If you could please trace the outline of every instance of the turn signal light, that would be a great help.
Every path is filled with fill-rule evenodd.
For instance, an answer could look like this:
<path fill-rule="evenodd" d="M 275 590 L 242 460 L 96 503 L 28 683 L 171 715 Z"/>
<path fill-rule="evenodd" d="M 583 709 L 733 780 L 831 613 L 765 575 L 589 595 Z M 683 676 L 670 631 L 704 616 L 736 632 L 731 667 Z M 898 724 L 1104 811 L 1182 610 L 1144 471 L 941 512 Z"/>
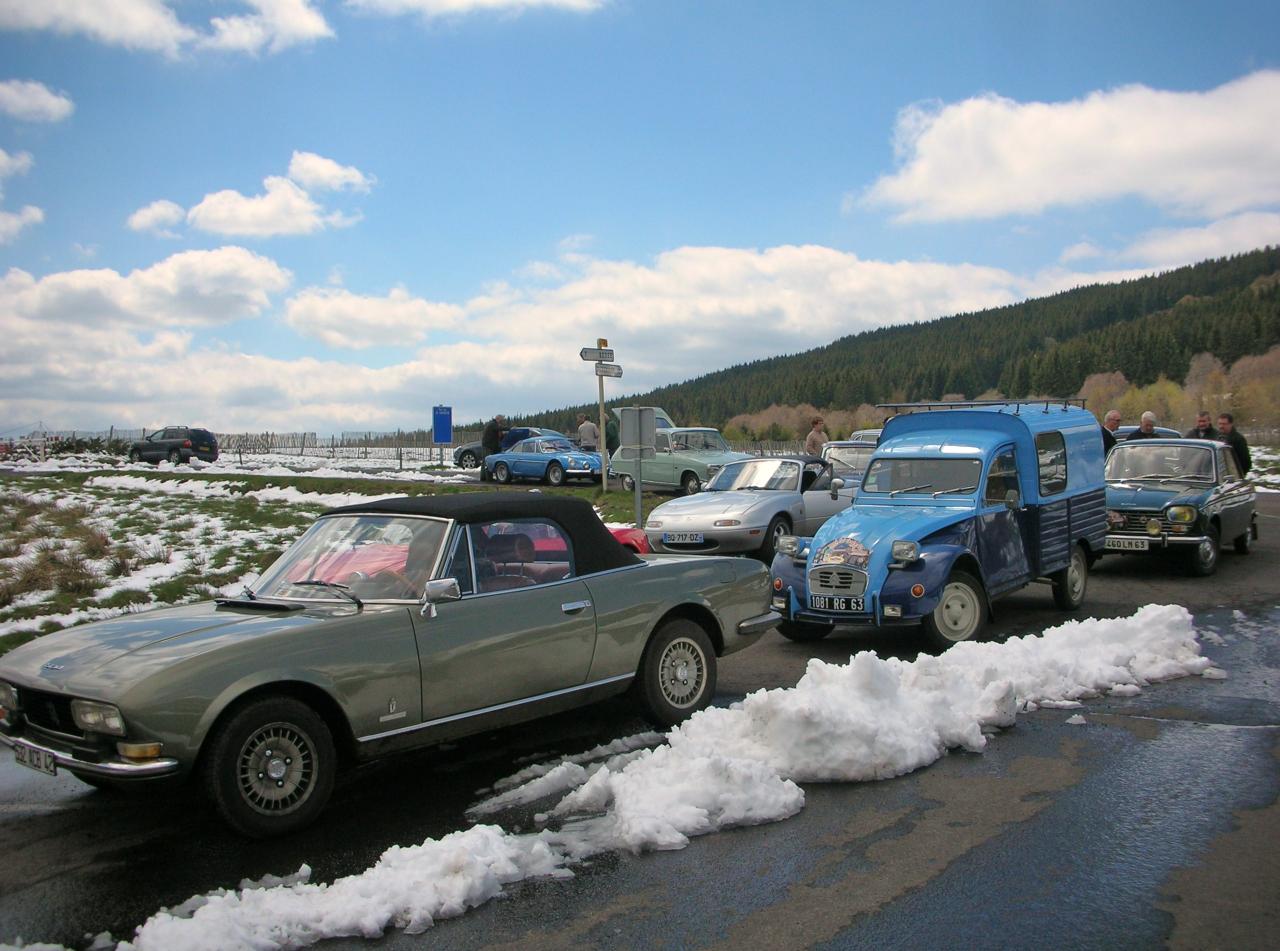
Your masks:
<path fill-rule="evenodd" d="M 162 750 L 162 743 L 158 742 L 146 743 L 137 743 L 117 742 L 117 751 L 123 758 L 131 760 L 151 760 L 159 757 Z"/>
<path fill-rule="evenodd" d="M 774 590 L 780 592 L 783 588 L 783 582 L 781 578 L 775 578 L 773 582 L 773 586 Z"/>
<path fill-rule="evenodd" d="M 910 590 L 911 595 L 916 598 L 919 598 L 923 596 L 925 592 L 925 587 L 921 584 L 917 583 L 912 586 Z"/>

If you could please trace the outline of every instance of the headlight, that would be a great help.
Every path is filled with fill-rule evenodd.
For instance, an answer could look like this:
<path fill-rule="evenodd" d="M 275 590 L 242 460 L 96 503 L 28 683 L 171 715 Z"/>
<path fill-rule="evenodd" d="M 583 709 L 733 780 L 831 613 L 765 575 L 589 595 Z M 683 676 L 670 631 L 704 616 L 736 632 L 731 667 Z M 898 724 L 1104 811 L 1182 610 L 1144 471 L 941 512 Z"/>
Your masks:
<path fill-rule="evenodd" d="M 1167 512 L 1169 520 L 1174 523 L 1193 523 L 1197 517 L 1197 508 L 1190 506 L 1181 505 L 1170 507 Z"/>
<path fill-rule="evenodd" d="M 661 520 L 654 520 L 650 519 L 645 524 L 645 529 L 656 529 L 661 528 L 662 524 Z"/>
<path fill-rule="evenodd" d="M 910 541 L 897 540 L 892 543 L 891 550 L 891 556 L 894 561 L 903 562 L 912 562 L 919 559 L 919 547 L 916 542 Z"/>
<path fill-rule="evenodd" d="M 713 523 L 715 527 L 726 527 L 737 526 L 741 524 L 740 520 L 736 519 L 720 519 Z"/>
<path fill-rule="evenodd" d="M 17 707 L 17 692 L 15 687 L 7 682 L 0 682 L 0 708 L 7 710 L 11 710 Z"/>
<path fill-rule="evenodd" d="M 794 557 L 799 553 L 800 547 L 800 541 L 799 537 L 791 535 L 782 535 L 778 540 L 775 548 L 776 552 Z"/>
<path fill-rule="evenodd" d="M 125 734 L 123 717 L 118 709 L 110 704 L 84 700 L 72 700 L 70 706 L 74 721 L 84 731 L 119 735 Z"/>

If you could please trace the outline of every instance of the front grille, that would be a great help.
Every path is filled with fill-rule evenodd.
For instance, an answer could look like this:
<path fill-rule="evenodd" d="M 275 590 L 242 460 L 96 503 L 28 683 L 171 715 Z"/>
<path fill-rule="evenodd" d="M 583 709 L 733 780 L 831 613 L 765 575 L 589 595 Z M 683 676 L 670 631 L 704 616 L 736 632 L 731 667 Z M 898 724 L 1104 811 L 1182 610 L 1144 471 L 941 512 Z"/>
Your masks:
<path fill-rule="evenodd" d="M 846 567 L 822 566 L 811 571 L 809 575 L 809 593 L 818 594 L 851 595 L 856 596 L 864 593 L 867 583 L 867 575 L 863 571 Z"/>
<path fill-rule="evenodd" d="M 23 688 L 18 689 L 18 703 L 27 720 L 35 726 L 66 736 L 80 738 L 84 736 L 83 731 L 76 725 L 70 709 L 71 699 L 55 694 Z"/>
<path fill-rule="evenodd" d="M 703 553 L 718 550 L 719 546 L 719 542 L 709 539 L 703 542 L 688 542 L 678 543 L 662 542 L 661 547 L 665 550 L 673 552 L 698 552 Z"/>
<path fill-rule="evenodd" d="M 1109 523 L 1109 530 L 1114 533 L 1124 533 L 1147 534 L 1147 523 L 1153 519 L 1157 519 L 1160 523 L 1162 533 L 1170 531 L 1172 523 L 1166 518 L 1155 512 L 1122 512 L 1124 523 L 1113 525 Z"/>

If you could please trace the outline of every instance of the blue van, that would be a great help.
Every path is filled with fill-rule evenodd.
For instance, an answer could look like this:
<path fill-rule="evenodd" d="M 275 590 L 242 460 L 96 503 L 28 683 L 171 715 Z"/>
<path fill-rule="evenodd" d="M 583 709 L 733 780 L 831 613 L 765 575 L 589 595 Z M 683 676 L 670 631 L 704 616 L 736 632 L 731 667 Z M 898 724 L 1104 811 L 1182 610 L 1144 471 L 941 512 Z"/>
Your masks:
<path fill-rule="evenodd" d="M 1084 600 L 1090 565 L 1104 553 L 1107 533 L 1103 443 L 1099 424 L 1078 399 L 1049 401 L 886 404 L 881 407 L 898 413 L 887 421 L 851 507 L 827 521 L 812 538 L 783 536 L 772 564 L 773 608 L 784 616 L 779 631 L 797 642 L 825 637 L 837 624 L 920 627 L 929 645 L 939 650 L 980 635 L 990 614 L 992 600 L 1041 578 L 1050 580 L 1058 607 L 1074 611 Z"/>

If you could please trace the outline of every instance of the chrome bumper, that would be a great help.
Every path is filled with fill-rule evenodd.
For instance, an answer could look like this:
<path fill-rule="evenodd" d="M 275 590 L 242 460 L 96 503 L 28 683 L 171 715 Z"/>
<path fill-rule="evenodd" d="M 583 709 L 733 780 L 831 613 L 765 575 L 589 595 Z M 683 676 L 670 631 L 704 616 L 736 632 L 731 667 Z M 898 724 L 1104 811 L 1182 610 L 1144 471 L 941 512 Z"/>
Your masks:
<path fill-rule="evenodd" d="M 163 758 L 140 763 L 124 761 L 90 762 L 78 759 L 71 755 L 41 743 L 0 733 L 0 744 L 12 747 L 19 743 L 52 757 L 56 764 L 72 772 L 107 778 L 124 779 L 148 779 L 171 775 L 179 771 L 179 762 L 172 758 Z"/>
<path fill-rule="evenodd" d="M 1152 536 L 1144 534 L 1132 534 L 1110 533 L 1105 537 L 1128 540 L 1146 540 L 1152 549 L 1164 548 L 1173 545 L 1197 545 L 1208 540 L 1208 536 L 1198 535 L 1189 536 L 1164 534 L 1157 536 Z M 1125 549 L 1108 549 L 1104 540 L 1104 551 L 1111 553 L 1124 553 Z M 1133 548 L 1128 551 L 1135 551 Z M 1137 550 L 1140 554 L 1142 550 Z"/>
<path fill-rule="evenodd" d="M 763 614 L 750 618 L 739 623 L 737 628 L 739 636 L 746 637 L 752 637 L 763 633 L 774 627 L 782 620 L 782 616 L 776 611 L 771 610 Z"/>

